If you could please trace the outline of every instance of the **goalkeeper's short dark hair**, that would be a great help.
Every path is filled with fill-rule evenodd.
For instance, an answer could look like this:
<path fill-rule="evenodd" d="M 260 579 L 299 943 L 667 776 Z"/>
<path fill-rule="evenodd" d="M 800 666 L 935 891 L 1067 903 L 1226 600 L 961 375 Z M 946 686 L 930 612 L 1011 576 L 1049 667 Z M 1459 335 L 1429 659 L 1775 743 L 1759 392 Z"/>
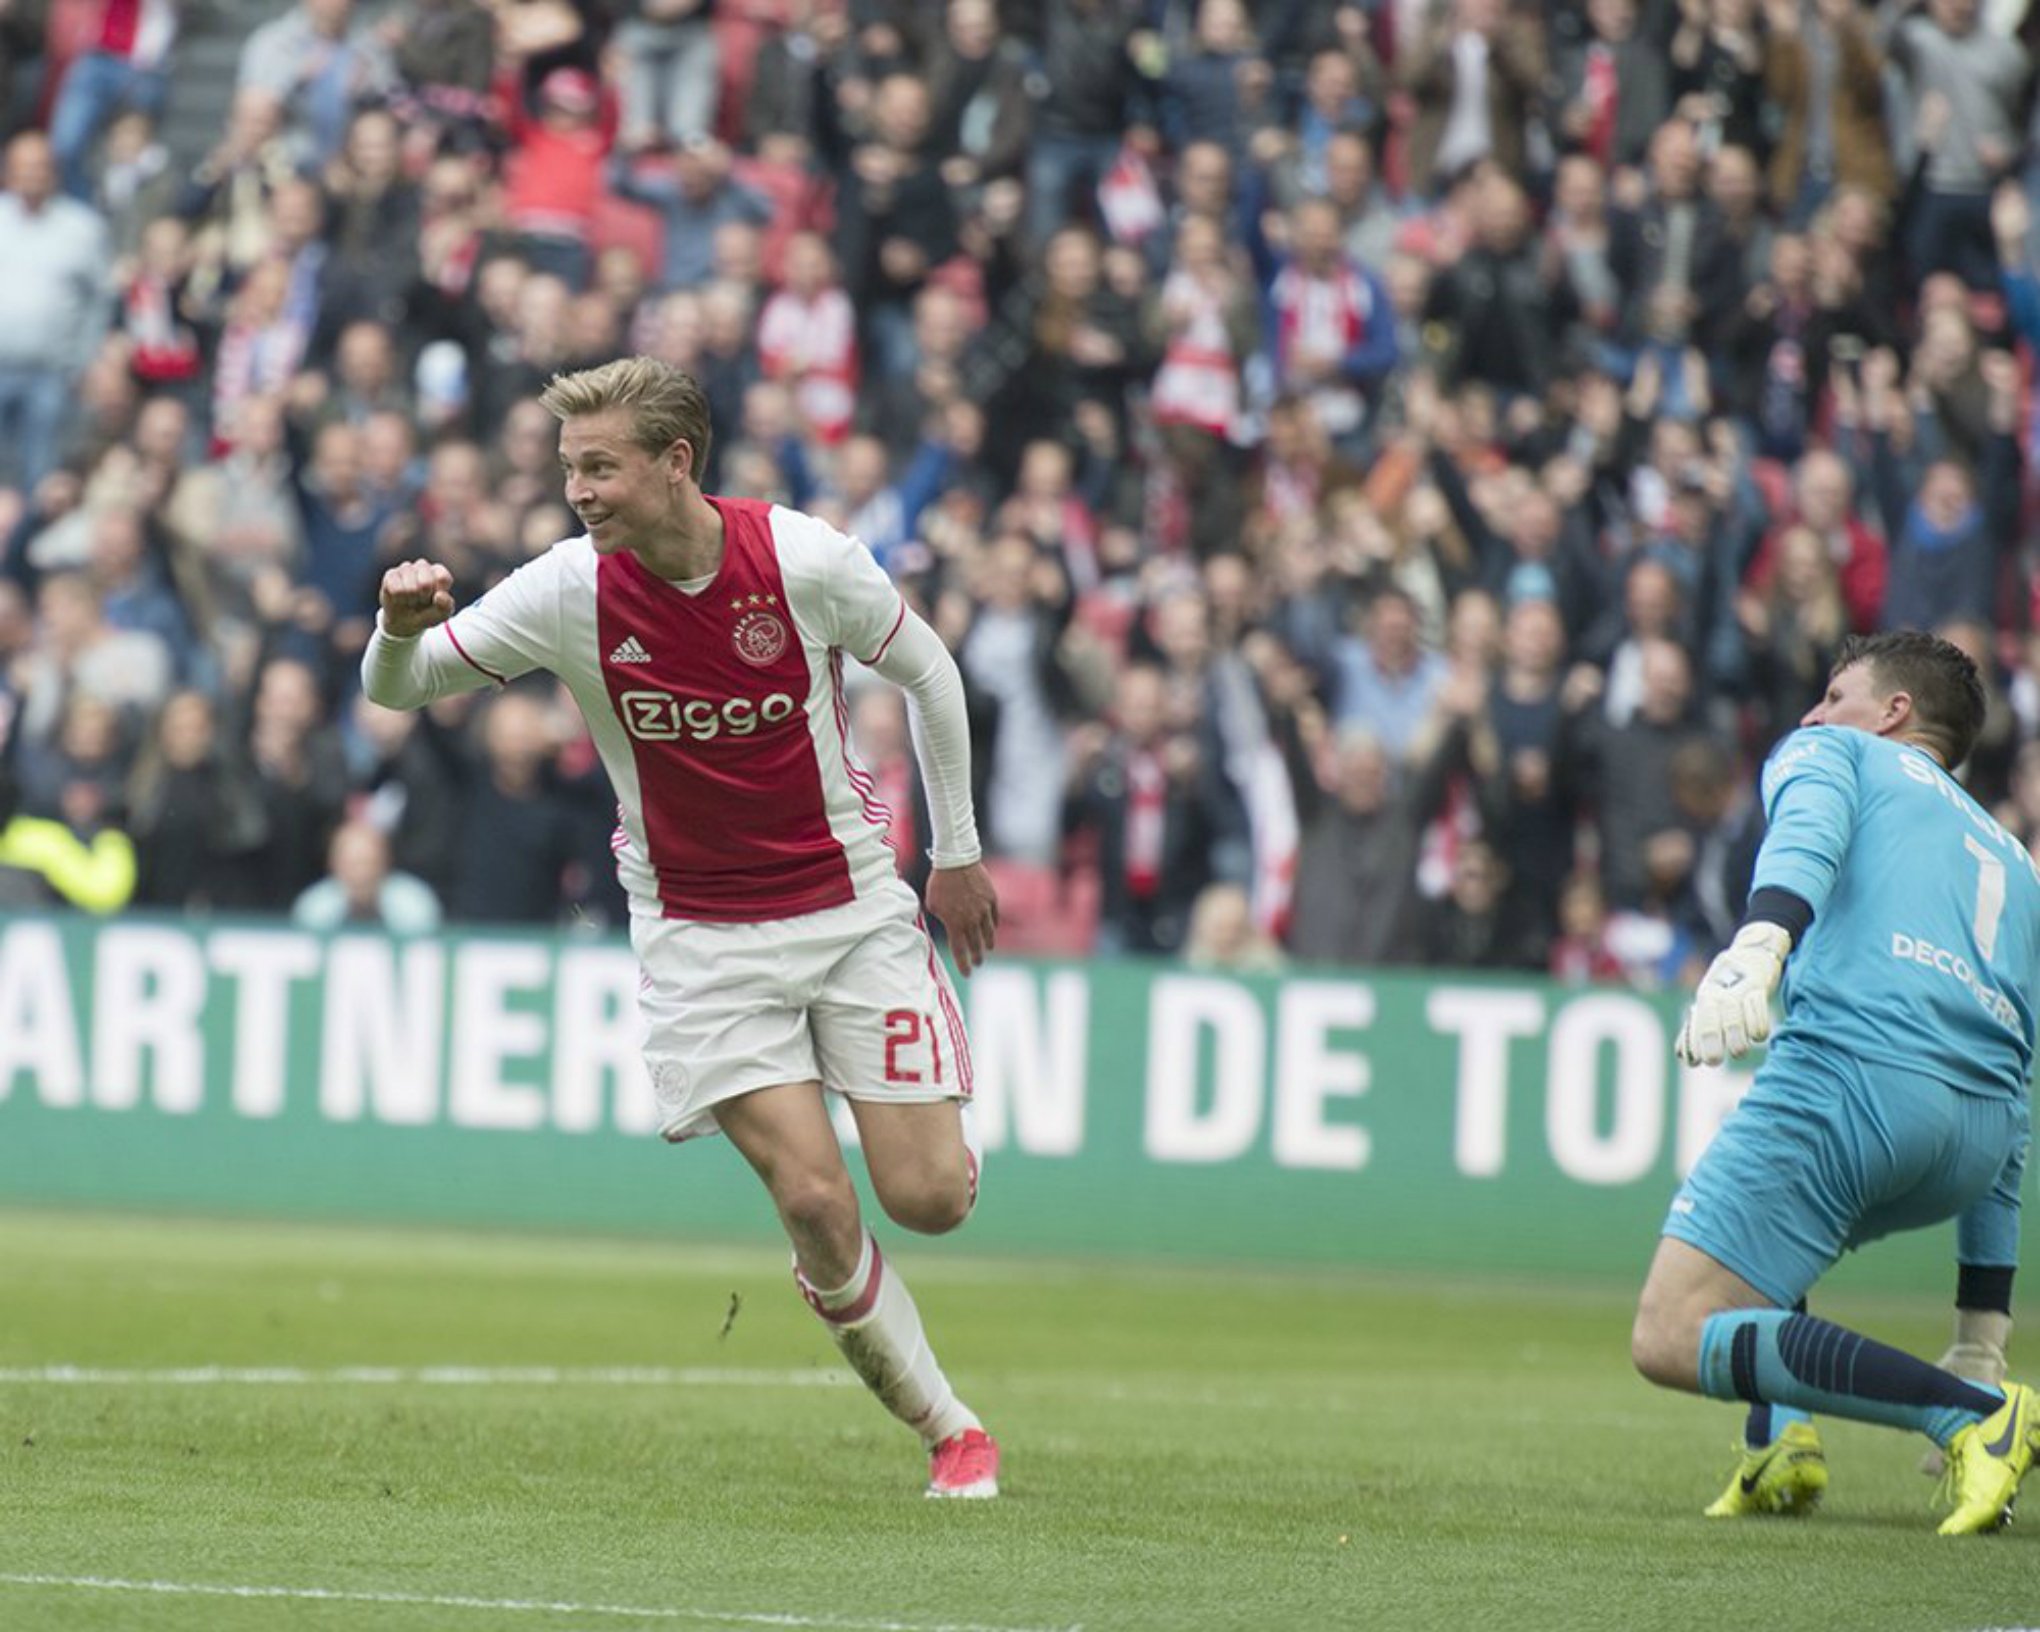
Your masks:
<path fill-rule="evenodd" d="M 1984 686 L 1974 661 L 1957 646 L 1933 634 L 1917 631 L 1893 631 L 1867 636 L 1848 636 L 1841 646 L 1832 673 L 1837 673 L 1860 662 L 1869 665 L 1880 692 L 1905 692 L 1912 697 L 1917 733 L 1940 754 L 1951 771 L 1966 761 L 1983 727 L 1986 705 Z"/>

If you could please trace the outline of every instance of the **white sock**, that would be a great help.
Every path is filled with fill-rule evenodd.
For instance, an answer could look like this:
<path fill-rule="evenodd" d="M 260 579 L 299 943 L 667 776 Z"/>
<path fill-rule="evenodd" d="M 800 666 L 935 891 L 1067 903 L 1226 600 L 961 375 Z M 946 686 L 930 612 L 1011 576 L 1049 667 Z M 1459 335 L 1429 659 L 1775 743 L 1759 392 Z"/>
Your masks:
<path fill-rule="evenodd" d="M 796 1268 L 796 1278 L 805 1299 L 826 1324 L 848 1363 L 887 1408 L 932 1446 L 964 1430 L 981 1427 L 979 1419 L 957 1399 L 927 1343 L 919 1312 L 901 1277 L 887 1264 L 867 1229 L 857 1270 L 843 1287 L 828 1291 L 814 1288 Z"/>

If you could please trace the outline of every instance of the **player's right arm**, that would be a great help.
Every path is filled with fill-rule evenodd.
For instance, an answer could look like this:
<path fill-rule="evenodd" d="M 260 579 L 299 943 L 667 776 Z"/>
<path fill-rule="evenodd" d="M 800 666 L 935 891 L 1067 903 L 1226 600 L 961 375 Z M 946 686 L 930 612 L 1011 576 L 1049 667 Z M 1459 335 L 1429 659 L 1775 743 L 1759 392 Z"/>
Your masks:
<path fill-rule="evenodd" d="M 1701 980 L 1675 1043 L 1675 1052 L 1689 1065 L 1716 1065 L 1741 1056 L 1771 1035 L 1770 999 L 1782 979 L 1784 964 L 1829 895 L 1854 831 L 1858 759 L 1842 733 L 1817 728 L 1798 731 L 1781 745 L 1764 768 L 1762 783 L 1768 830 L 1757 861 L 1744 920 L 1730 946 L 1717 956 Z"/>
<path fill-rule="evenodd" d="M 456 611 L 450 571 L 442 565 L 420 559 L 402 562 L 386 571 L 381 585 L 379 618 L 363 659 L 363 690 L 370 700 L 387 707 L 407 709 L 491 684 L 502 685 L 539 667 L 555 667 L 559 622 L 558 567 L 553 551 L 523 565 L 472 605 Z"/>
<path fill-rule="evenodd" d="M 1795 731 L 1778 746 L 1763 769 L 1761 787 L 1767 827 L 1752 878 L 1751 895 L 1767 887 L 1790 891 L 1817 914 L 1831 892 L 1854 833 L 1859 793 L 1859 756 L 1847 730 L 1817 725 Z"/>

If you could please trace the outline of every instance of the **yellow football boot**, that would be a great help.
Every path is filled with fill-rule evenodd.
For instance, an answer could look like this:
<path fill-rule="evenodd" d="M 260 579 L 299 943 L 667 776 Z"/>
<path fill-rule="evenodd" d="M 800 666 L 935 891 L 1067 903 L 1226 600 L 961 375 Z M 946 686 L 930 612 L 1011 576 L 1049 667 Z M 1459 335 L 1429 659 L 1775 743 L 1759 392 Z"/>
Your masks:
<path fill-rule="evenodd" d="M 1742 1447 L 1742 1460 L 1722 1496 L 1705 1510 L 1706 1516 L 1717 1518 L 1762 1515 L 1806 1515 L 1820 1502 L 1829 1478 L 1824 1452 L 1814 1423 L 1794 1420 L 1768 1445 L 1758 1448 Z"/>

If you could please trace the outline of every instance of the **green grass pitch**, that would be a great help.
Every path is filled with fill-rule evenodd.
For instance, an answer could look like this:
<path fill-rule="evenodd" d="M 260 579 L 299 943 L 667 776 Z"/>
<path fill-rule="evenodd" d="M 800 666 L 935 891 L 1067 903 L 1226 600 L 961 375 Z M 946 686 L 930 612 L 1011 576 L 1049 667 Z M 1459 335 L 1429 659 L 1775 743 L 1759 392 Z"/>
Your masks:
<path fill-rule="evenodd" d="M 2040 1626 L 2040 1535 L 1939 1540 L 1915 1441 L 1830 1424 L 1834 1490 L 1811 1521 L 1719 1524 L 1698 1516 L 1727 1473 L 1732 1409 L 1653 1394 L 1626 1365 L 1629 1290 L 996 1259 L 888 1234 L 953 1377 L 1006 1444 L 1005 1497 L 989 1505 L 924 1502 L 918 1446 L 841 1374 L 825 1334 L 794 1295 L 783 1252 L 682 1244 L 0 1213 L 0 1627 L 9 1632 L 578 1632 L 659 1628 L 1028 1632 L 1221 1629 L 1964 1628 Z M 1916 1349 L 1938 1350 L 1946 1315 L 1928 1302 L 1839 1295 L 1821 1307 Z"/>

